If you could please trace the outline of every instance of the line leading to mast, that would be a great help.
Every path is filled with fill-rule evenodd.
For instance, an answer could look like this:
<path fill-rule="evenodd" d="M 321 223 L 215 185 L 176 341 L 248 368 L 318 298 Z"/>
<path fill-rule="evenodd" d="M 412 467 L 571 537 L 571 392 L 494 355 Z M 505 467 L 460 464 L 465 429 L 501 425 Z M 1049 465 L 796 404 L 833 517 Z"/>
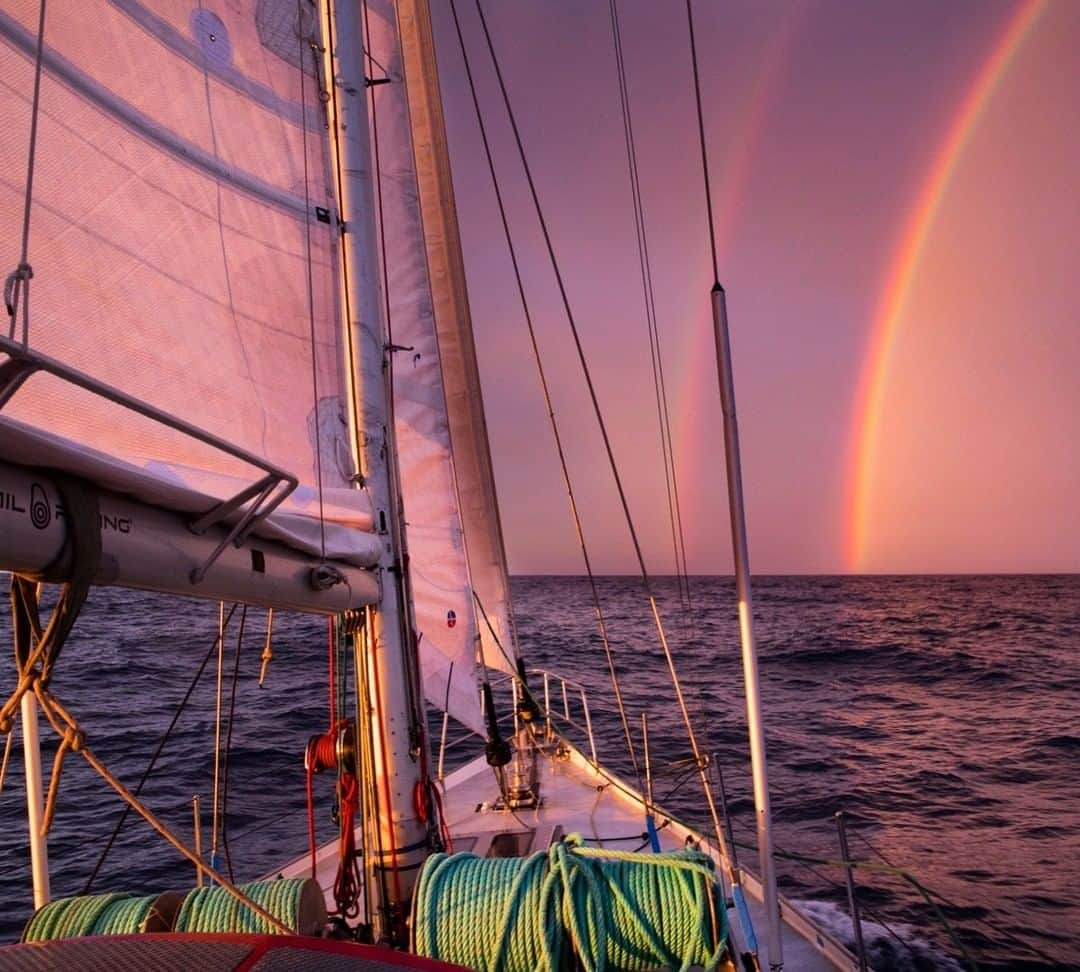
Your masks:
<path fill-rule="evenodd" d="M 771 813 L 768 783 L 765 738 L 754 627 L 748 547 L 742 484 L 740 449 L 735 404 L 734 386 L 725 292 L 720 282 L 699 72 L 691 0 L 686 0 L 696 110 L 714 281 L 710 294 L 723 418 L 726 473 L 738 609 L 741 651 L 743 664 L 760 867 L 768 926 L 767 957 L 771 969 L 780 970 L 783 966 L 782 940 L 771 831 Z"/>
<path fill-rule="evenodd" d="M 599 634 L 607 663 L 629 757 L 640 785 L 640 772 L 634 744 L 618 677 L 617 668 L 599 595 L 561 435 L 555 414 L 545 370 L 527 297 L 525 291 L 516 249 L 510 229 L 505 205 L 465 43 L 455 1 L 450 0 L 450 6 L 460 47 L 469 88 L 504 233 L 541 388 L 564 483 L 567 493 L 571 516 L 589 583 Z"/>
<path fill-rule="evenodd" d="M 659 609 L 612 446 L 568 295 L 520 133 L 480 0 L 476 0 L 477 12 L 533 203 L 588 391 L 618 495 L 661 647 L 668 666 L 676 699 L 693 753 L 717 844 L 725 860 L 731 860 L 707 774 L 707 762 L 700 749 L 675 665 L 673 656 Z M 731 872 L 732 881 L 737 882 L 737 874 Z"/>

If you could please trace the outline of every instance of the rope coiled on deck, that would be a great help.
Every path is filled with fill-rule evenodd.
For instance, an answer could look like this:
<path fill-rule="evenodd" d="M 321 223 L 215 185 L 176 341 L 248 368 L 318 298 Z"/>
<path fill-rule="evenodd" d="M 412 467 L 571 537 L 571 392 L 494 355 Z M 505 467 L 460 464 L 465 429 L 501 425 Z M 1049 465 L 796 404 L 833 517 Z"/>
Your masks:
<path fill-rule="evenodd" d="M 27 942 L 39 942 L 91 935 L 132 934 L 141 932 L 157 897 L 153 895 L 136 897 L 118 893 L 103 894 L 59 899 L 47 904 L 37 911 L 25 929 L 22 941 Z"/>
<path fill-rule="evenodd" d="M 144 932 L 241 933 L 274 934 L 282 930 L 242 901 L 228 888 L 219 885 L 193 889 L 182 897 L 172 892 L 147 896 L 112 893 L 58 899 L 45 905 L 32 916 L 23 933 L 22 942 L 39 942 L 84 936 L 140 934 Z M 260 880 L 244 885 L 238 890 L 286 929 L 295 929 L 298 934 L 319 934 L 327 919 L 321 889 L 309 878 Z"/>
<path fill-rule="evenodd" d="M 484 859 L 468 853 L 432 855 L 422 870 L 414 897 L 413 949 L 417 954 L 463 965 L 481 972 L 554 972 L 564 965 L 570 949 L 586 972 L 601 972 L 610 967 L 632 972 L 663 967 L 685 971 L 694 965 L 713 970 L 723 956 L 727 932 L 726 916 L 711 858 L 695 850 L 653 855 L 585 848 L 578 835 L 573 836 L 527 858 Z"/>
<path fill-rule="evenodd" d="M 207 886 L 192 890 L 185 897 L 174 927 L 175 932 L 276 934 L 279 930 L 236 899 L 226 888 L 219 886 Z M 239 886 L 241 891 L 288 927 L 296 927 L 303 891 L 309 879 L 295 878 L 253 882 Z"/>

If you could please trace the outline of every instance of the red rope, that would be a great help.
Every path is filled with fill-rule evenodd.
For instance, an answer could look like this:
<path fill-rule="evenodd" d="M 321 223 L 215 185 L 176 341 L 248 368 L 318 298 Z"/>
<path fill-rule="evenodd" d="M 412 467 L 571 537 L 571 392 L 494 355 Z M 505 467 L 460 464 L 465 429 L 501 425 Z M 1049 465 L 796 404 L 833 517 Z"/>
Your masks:
<path fill-rule="evenodd" d="M 335 768 L 337 764 L 336 741 L 337 727 L 333 727 L 326 733 L 311 737 L 305 749 L 304 763 L 305 767 L 309 839 L 309 848 L 311 857 L 312 877 L 316 877 L 316 838 L 313 781 L 315 774 L 324 770 Z"/>
<path fill-rule="evenodd" d="M 359 784 L 355 775 L 346 771 L 341 774 L 338 785 L 340 824 L 339 867 L 334 886 L 334 895 L 338 914 L 344 918 L 354 917 L 358 914 L 362 880 L 359 868 L 359 862 L 355 847 L 355 818 L 359 805 Z"/>
<path fill-rule="evenodd" d="M 336 768 L 337 762 L 337 748 L 336 743 L 338 727 L 334 727 L 331 731 L 311 738 L 309 742 L 309 753 L 306 761 L 313 763 L 314 772 L 320 772 L 324 770 Z"/>

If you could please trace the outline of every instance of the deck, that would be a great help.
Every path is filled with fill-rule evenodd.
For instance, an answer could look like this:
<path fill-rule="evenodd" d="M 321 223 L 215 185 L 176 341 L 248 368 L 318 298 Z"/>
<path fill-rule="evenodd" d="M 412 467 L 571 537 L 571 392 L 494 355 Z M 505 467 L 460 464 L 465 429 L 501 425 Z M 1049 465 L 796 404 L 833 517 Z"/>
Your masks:
<path fill-rule="evenodd" d="M 541 804 L 535 809 L 511 811 L 496 808 L 499 792 L 491 769 L 480 756 L 446 776 L 444 791 L 444 806 L 455 851 L 468 851 L 481 856 L 523 856 L 546 848 L 554 841 L 574 832 L 581 835 L 589 845 L 622 850 L 636 850 L 644 840 L 644 801 L 631 786 L 595 766 L 572 745 L 540 755 Z M 821 970 L 856 970 L 859 964 L 845 947 L 781 896 L 783 968 L 792 972 L 817 972 Z M 678 850 L 690 845 L 710 854 L 719 865 L 723 862 L 717 849 L 699 833 L 657 810 L 657 821 L 662 850 Z M 337 867 L 337 842 L 320 847 L 316 856 L 316 878 L 327 897 L 328 907 L 333 909 L 333 884 Z M 753 875 L 744 871 L 743 885 L 757 937 L 763 944 L 766 938 L 766 923 L 760 884 Z M 279 872 L 285 877 L 308 874 L 310 860 L 304 856 Z M 745 940 L 729 901 L 735 947 L 741 951 Z M 640 842 L 626 839 L 641 834 Z"/>

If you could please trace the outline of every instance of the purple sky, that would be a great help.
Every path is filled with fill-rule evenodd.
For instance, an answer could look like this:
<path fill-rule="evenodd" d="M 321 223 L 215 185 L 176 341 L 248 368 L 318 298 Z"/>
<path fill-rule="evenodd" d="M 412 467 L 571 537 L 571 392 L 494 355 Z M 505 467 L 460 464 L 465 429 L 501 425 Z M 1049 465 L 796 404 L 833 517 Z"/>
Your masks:
<path fill-rule="evenodd" d="M 695 11 L 724 283 L 729 297 L 753 569 L 761 573 L 843 571 L 847 466 L 858 382 L 877 309 L 904 227 L 965 95 L 1019 5 L 1013 0 L 941 0 L 862 3 L 833 0 L 696 2 Z M 1080 303 L 1071 280 L 1080 246 L 1080 133 L 1075 106 L 1080 83 L 1080 3 L 1052 0 L 1020 49 L 964 151 L 927 240 L 888 372 L 863 569 L 870 571 L 1074 571 L 1080 567 L 1080 448 Z M 671 572 L 671 543 L 608 8 L 601 0 L 484 4 L 652 572 Z M 722 574 L 731 568 L 719 411 L 708 310 L 709 258 L 683 4 L 621 0 L 619 6 L 691 571 Z M 433 7 L 459 211 L 503 522 L 514 573 L 577 573 L 581 563 L 446 3 Z M 458 0 L 542 344 L 596 570 L 632 572 L 631 548 L 484 49 L 471 0 Z"/>

